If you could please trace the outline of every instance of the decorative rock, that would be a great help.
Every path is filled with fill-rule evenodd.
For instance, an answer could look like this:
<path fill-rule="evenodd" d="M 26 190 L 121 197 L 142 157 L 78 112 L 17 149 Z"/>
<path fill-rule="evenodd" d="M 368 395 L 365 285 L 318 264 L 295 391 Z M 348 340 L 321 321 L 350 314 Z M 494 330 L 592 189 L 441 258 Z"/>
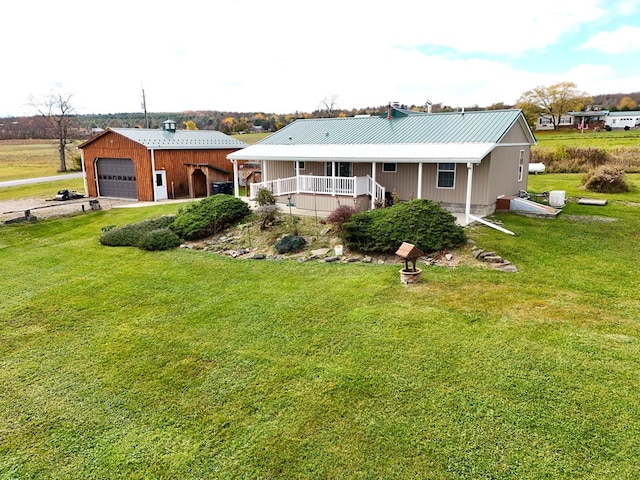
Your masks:
<path fill-rule="evenodd" d="M 447 261 L 451 261 L 453 257 L 453 255 L 449 253 L 448 252 L 445 256 L 445 258 Z"/>
<path fill-rule="evenodd" d="M 324 262 L 328 262 L 327 263 L 331 262 L 335 262 L 339 260 L 339 257 L 337 256 L 331 256 L 324 258 Z"/>
<path fill-rule="evenodd" d="M 372 257 L 368 256 L 365 256 L 362 260 L 363 263 L 372 263 L 373 260 Z"/>
<path fill-rule="evenodd" d="M 496 265 L 495 268 L 501 271 L 506 272 L 518 272 L 517 268 L 513 265 L 509 263 L 510 264 L 506 264 Z"/>
<path fill-rule="evenodd" d="M 312 255 L 319 256 L 323 256 L 328 254 L 331 250 L 330 248 L 322 248 L 320 249 L 312 250 L 311 253 Z"/>
<path fill-rule="evenodd" d="M 263 254 L 259 253 L 256 253 L 251 256 L 248 258 L 255 260 L 261 260 L 266 258 L 267 257 Z"/>
<path fill-rule="evenodd" d="M 492 255 L 490 256 L 486 256 L 482 259 L 486 262 L 491 263 L 504 263 L 504 261 L 502 257 L 496 255 Z"/>

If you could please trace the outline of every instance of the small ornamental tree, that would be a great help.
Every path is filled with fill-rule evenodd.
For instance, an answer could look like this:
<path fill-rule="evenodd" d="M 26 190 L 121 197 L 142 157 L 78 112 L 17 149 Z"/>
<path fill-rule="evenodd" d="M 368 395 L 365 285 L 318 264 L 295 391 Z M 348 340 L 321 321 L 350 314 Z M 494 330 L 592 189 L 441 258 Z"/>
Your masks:
<path fill-rule="evenodd" d="M 326 222 L 330 224 L 335 225 L 338 230 L 341 230 L 342 225 L 346 222 L 350 220 L 352 216 L 358 212 L 355 207 L 347 205 L 340 205 L 330 213 L 326 218 Z"/>

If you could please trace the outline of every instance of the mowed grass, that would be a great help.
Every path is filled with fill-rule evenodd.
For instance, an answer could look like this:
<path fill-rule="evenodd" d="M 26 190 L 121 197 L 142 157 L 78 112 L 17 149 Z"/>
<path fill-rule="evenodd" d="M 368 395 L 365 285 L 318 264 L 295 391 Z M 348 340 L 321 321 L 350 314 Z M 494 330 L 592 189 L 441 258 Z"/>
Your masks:
<path fill-rule="evenodd" d="M 622 147 L 640 147 L 640 130 L 633 130 L 617 130 L 607 131 L 603 130 L 596 132 L 592 130 L 585 130 L 583 134 L 576 130 L 538 131 L 533 131 L 539 147 L 562 147 L 601 148 L 606 150 L 610 150 Z"/>
<path fill-rule="evenodd" d="M 639 208 L 627 204 L 640 201 L 637 192 L 599 208 L 570 203 L 557 220 L 534 219 L 508 214 L 494 216 L 517 235 L 513 237 L 480 225 L 468 230 L 477 247 L 498 252 L 517 266 L 519 273 L 505 273 L 474 265 L 455 268 L 425 267 L 422 285 L 401 286 L 397 265 L 237 260 L 202 251 L 178 250 L 153 254 L 132 248 L 105 248 L 97 242 L 102 226 L 123 224 L 175 211 L 176 205 L 100 211 L 28 225 L 0 227 L 0 259 L 5 273 L 0 289 L 3 301 L 0 310 L 0 478 L 266 478 L 396 478 L 631 479 L 640 476 L 640 392 L 636 387 L 640 369 L 640 281 L 635 268 L 640 261 Z M 565 177 L 542 175 L 531 179 L 544 189 Z"/>

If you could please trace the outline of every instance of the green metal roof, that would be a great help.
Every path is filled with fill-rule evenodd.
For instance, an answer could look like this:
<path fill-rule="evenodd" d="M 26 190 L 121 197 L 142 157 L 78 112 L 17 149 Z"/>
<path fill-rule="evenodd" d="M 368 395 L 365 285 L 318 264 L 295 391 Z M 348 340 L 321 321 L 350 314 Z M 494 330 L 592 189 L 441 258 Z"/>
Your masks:
<path fill-rule="evenodd" d="M 124 136 L 150 149 L 155 149 L 159 150 L 168 149 L 241 149 L 249 145 L 223 133 L 218 131 L 208 130 L 182 130 L 168 131 L 160 129 L 116 128 L 109 129 L 116 133 Z"/>
<path fill-rule="evenodd" d="M 520 123 L 531 143 L 535 144 L 535 139 L 520 109 L 440 113 L 423 113 L 392 109 L 390 118 L 386 113 L 379 117 L 355 117 L 339 118 L 299 119 L 257 143 L 261 145 L 277 145 L 308 144 L 319 145 L 414 144 L 455 143 L 498 143 L 505 134 L 516 122 Z"/>

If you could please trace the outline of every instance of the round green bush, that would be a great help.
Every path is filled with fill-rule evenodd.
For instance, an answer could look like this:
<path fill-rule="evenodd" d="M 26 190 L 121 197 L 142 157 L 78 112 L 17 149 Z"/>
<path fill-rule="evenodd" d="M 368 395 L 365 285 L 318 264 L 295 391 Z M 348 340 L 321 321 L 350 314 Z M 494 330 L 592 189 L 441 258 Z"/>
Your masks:
<path fill-rule="evenodd" d="M 167 215 L 161 217 L 123 226 L 119 228 L 114 228 L 111 224 L 106 228 L 104 228 L 99 240 L 101 244 L 108 246 L 137 246 L 143 236 L 152 231 L 169 227 L 173 222 L 175 217 L 171 215 Z"/>
<path fill-rule="evenodd" d="M 250 213 L 249 206 L 243 200 L 227 195 L 214 195 L 203 199 L 186 207 L 179 210 L 173 223 L 170 228 L 181 238 L 189 240 L 194 240 L 204 238 L 220 231 L 229 225 L 237 222 Z"/>
<path fill-rule="evenodd" d="M 182 242 L 180 238 L 171 230 L 167 227 L 162 229 L 154 230 L 146 233 L 140 240 L 138 247 L 145 250 L 152 251 L 169 250 L 178 247 Z"/>
<path fill-rule="evenodd" d="M 404 241 L 413 244 L 425 253 L 439 251 L 446 248 L 456 248 L 466 243 L 467 239 L 465 230 L 457 224 L 454 216 L 432 201 L 422 199 L 395 204 L 391 207 L 362 212 L 353 215 L 350 220 L 342 225 L 342 238 L 345 245 L 351 250 L 367 253 L 394 253 Z"/>

